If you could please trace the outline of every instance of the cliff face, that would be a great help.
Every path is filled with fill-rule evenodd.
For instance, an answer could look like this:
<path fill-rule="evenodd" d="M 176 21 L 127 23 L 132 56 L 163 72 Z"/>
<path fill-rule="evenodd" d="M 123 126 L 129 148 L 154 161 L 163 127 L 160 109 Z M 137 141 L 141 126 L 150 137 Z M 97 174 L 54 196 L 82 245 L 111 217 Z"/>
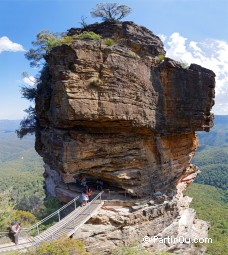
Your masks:
<path fill-rule="evenodd" d="M 180 203 L 184 189 L 195 177 L 198 169 L 189 163 L 198 145 L 195 131 L 204 130 L 208 132 L 213 123 L 213 117 L 210 112 L 213 103 L 215 80 L 214 72 L 192 63 L 188 69 L 183 69 L 179 63 L 167 58 L 162 61 L 156 56 L 165 54 L 161 40 L 146 28 L 138 26 L 131 22 L 121 23 L 104 23 L 87 27 L 86 29 L 98 33 L 103 37 L 101 41 L 76 39 L 71 45 L 64 45 L 54 48 L 46 58 L 49 67 L 50 77 L 50 86 L 40 88 L 36 101 L 36 109 L 40 127 L 36 134 L 36 150 L 42 156 L 46 166 L 46 189 L 49 194 L 58 196 L 60 200 L 65 201 L 67 189 L 66 183 L 71 183 L 74 177 L 83 174 L 92 179 L 102 178 L 107 186 L 114 187 L 131 195 L 143 199 L 147 198 L 159 191 L 168 197 L 175 206 L 171 207 L 173 213 L 162 224 L 162 229 L 168 226 L 180 213 Z M 115 45 L 107 46 L 104 41 L 108 38 L 113 38 Z M 69 29 L 69 35 L 80 34 L 81 29 Z M 154 224 L 150 218 L 151 228 Z"/>

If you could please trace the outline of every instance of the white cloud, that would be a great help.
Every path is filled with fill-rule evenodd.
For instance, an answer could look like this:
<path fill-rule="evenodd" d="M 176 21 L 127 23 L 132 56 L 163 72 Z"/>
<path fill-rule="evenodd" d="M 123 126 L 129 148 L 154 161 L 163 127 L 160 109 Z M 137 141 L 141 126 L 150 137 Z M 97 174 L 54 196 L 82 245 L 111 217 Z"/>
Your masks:
<path fill-rule="evenodd" d="M 158 35 L 159 37 L 163 42 L 164 44 L 164 40 L 165 41 L 167 37 L 163 34 L 160 34 Z"/>
<path fill-rule="evenodd" d="M 34 86 L 36 82 L 36 78 L 32 76 L 30 76 L 26 77 L 28 76 L 25 77 L 22 79 L 24 83 L 25 83 L 31 86 Z"/>
<path fill-rule="evenodd" d="M 2 37 L 0 37 L 0 53 L 6 51 L 18 52 L 19 51 L 25 51 L 22 45 L 21 45 L 17 43 L 12 42 L 8 37 L 4 36 Z"/>
<path fill-rule="evenodd" d="M 161 39 L 165 38 L 164 42 L 166 51 L 167 52 L 166 56 L 180 61 L 181 60 L 188 63 L 195 63 L 214 71 L 216 75 L 216 89 L 215 105 L 213 108 L 213 112 L 216 114 L 228 114 L 228 42 L 220 40 L 210 39 L 198 42 L 194 41 L 190 41 L 176 32 L 168 37 L 163 36 Z"/>

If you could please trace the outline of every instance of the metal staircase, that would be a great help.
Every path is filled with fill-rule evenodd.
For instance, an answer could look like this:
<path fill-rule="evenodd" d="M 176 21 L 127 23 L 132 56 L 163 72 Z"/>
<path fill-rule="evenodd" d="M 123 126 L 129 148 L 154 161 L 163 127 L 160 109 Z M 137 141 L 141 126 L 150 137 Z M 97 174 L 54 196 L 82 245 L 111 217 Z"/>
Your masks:
<path fill-rule="evenodd" d="M 42 242 L 46 241 L 57 240 L 61 238 L 66 238 L 71 236 L 87 221 L 92 217 L 102 205 L 103 203 L 101 199 L 102 191 L 90 202 L 85 206 L 82 207 L 80 206 L 77 207 L 77 201 L 79 200 L 79 196 L 75 198 L 67 204 L 62 207 L 53 213 L 34 225 L 28 228 L 23 228 L 20 232 L 19 239 L 19 243 L 20 244 L 16 245 L 12 243 L 4 244 L 0 245 L 0 255 L 10 251 L 22 251 L 32 246 L 35 246 Z M 53 225 L 47 229 L 42 231 L 41 225 L 54 217 L 58 217 L 58 222 Z M 73 211 L 69 212 L 65 217 L 61 218 L 61 213 L 63 210 L 72 208 L 74 205 Z M 30 234 L 36 232 L 36 234 L 33 238 Z"/>

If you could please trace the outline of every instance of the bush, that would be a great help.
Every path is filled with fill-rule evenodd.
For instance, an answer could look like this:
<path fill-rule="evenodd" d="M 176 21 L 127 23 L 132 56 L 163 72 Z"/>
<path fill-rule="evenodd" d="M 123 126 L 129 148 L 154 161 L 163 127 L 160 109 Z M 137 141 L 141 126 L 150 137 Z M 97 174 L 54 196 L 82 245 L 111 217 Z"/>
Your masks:
<path fill-rule="evenodd" d="M 74 38 L 70 36 L 66 36 L 65 34 L 61 33 L 53 33 L 46 30 L 40 31 L 37 35 L 36 41 L 33 41 L 32 44 L 35 48 L 30 49 L 25 55 L 28 60 L 31 61 L 30 64 L 33 68 L 35 66 L 39 66 L 42 64 L 42 60 L 45 54 L 50 53 L 51 49 L 57 46 L 59 46 L 63 44 L 69 44 L 73 42 Z"/>
<path fill-rule="evenodd" d="M 66 239 L 56 240 L 54 241 L 42 243 L 39 247 L 35 248 L 35 250 L 32 249 L 25 253 L 25 255 L 72 255 L 89 255 L 86 251 L 86 250 L 83 243 L 80 241 L 73 239 L 68 238 Z"/>
<path fill-rule="evenodd" d="M 108 46 L 112 46 L 116 44 L 115 43 L 113 39 L 109 38 L 105 40 L 104 39 L 103 44 L 104 44 Z"/>
<path fill-rule="evenodd" d="M 31 212 L 19 210 L 16 210 L 14 214 L 14 218 L 13 219 L 18 222 L 21 222 L 22 229 L 24 227 L 27 227 L 36 223 L 37 221 L 37 219 L 34 214 L 31 213 Z"/>
<path fill-rule="evenodd" d="M 86 40 L 86 39 L 91 40 L 100 40 L 101 38 L 101 36 L 100 35 L 95 33 L 91 31 L 87 32 L 88 31 L 84 31 L 84 32 L 76 36 L 77 39 Z"/>
<path fill-rule="evenodd" d="M 138 59 L 141 57 L 139 56 L 135 53 L 136 52 L 131 51 L 128 51 L 128 55 L 133 58 Z"/>
<path fill-rule="evenodd" d="M 132 12 L 131 8 L 125 5 L 121 5 L 117 3 L 99 3 L 96 5 L 96 9 L 93 9 L 93 11 L 91 11 L 91 16 L 95 18 L 100 18 L 104 21 L 110 22 L 117 21 L 121 20 L 129 14 Z"/>
<path fill-rule="evenodd" d="M 45 198 L 43 205 L 43 206 L 44 207 L 40 208 L 39 215 L 38 215 L 40 219 L 41 219 L 51 214 L 60 208 L 61 206 L 59 202 L 56 197 L 50 197 L 46 199 Z"/>
<path fill-rule="evenodd" d="M 92 86 L 96 87 L 100 87 L 103 83 L 101 79 L 94 77 L 89 79 L 89 84 Z"/>
<path fill-rule="evenodd" d="M 145 248 L 140 246 L 135 246 L 132 245 L 128 246 L 120 247 L 113 251 L 112 255 L 148 255 L 150 254 Z"/>
<path fill-rule="evenodd" d="M 156 62 L 160 63 L 160 62 L 164 61 L 165 57 L 165 55 L 159 55 L 155 57 Z"/>
<path fill-rule="evenodd" d="M 54 240 L 56 241 L 46 242 L 42 243 L 40 246 L 31 248 L 26 252 L 15 252 L 7 253 L 7 255 L 89 255 L 86 251 L 84 244 L 80 241 L 74 239 L 66 238 L 68 239 Z"/>
<path fill-rule="evenodd" d="M 28 109 L 24 110 L 27 114 L 27 118 L 26 116 L 20 123 L 20 129 L 19 129 L 15 131 L 17 134 L 18 138 L 22 139 L 25 135 L 30 134 L 34 134 L 35 131 L 38 125 L 37 124 L 37 120 L 35 110 L 34 108 L 30 106 Z"/>
<path fill-rule="evenodd" d="M 10 196 L 11 190 L 5 190 L 5 191 L 0 193 L 0 230 L 4 231 L 8 229 L 10 227 L 10 223 L 13 221 L 14 209 L 14 204 L 13 204 Z"/>

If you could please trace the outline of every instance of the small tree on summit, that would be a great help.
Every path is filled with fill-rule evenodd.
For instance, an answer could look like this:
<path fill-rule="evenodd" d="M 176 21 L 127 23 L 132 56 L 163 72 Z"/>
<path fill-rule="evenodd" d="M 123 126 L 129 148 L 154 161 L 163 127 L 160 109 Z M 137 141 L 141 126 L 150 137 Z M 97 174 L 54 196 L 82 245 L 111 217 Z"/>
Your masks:
<path fill-rule="evenodd" d="M 121 5 L 117 3 L 99 3 L 96 5 L 96 9 L 93 9 L 93 11 L 91 11 L 91 16 L 97 18 L 102 18 L 103 21 L 118 21 L 130 14 L 132 10 L 131 8 L 125 5 Z"/>

